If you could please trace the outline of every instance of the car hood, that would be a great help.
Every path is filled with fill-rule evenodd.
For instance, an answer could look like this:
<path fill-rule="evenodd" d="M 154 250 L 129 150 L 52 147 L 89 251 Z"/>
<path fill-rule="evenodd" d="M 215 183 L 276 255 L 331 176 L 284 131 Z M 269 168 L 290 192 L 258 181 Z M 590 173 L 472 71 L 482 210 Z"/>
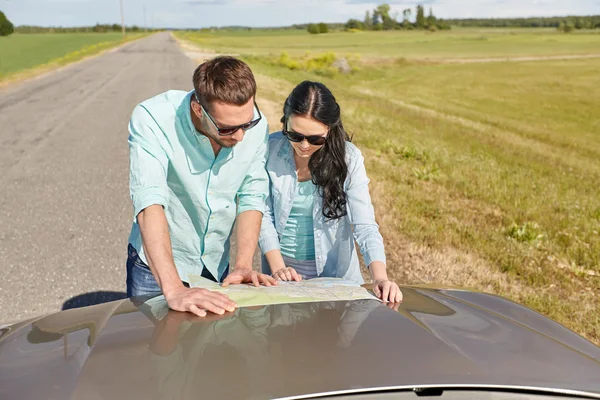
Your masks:
<path fill-rule="evenodd" d="M 521 387 L 579 391 L 600 396 L 600 348 L 560 325 L 524 307 L 499 297 L 477 292 L 425 287 L 403 287 L 404 301 L 396 312 L 378 301 L 370 300 L 273 305 L 238 309 L 235 313 L 202 319 L 183 313 L 155 311 L 157 305 L 166 307 L 163 297 L 130 299 L 62 312 L 16 324 L 0 330 L 0 399 L 194 399 L 198 398 L 227 399 L 282 398 L 340 391 L 357 391 L 385 388 L 440 386 L 453 387 Z"/>

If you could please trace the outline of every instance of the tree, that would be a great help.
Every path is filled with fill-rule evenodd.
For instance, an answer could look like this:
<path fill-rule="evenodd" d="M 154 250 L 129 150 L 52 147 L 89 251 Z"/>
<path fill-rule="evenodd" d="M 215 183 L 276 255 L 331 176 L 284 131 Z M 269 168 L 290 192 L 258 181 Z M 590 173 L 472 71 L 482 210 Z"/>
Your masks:
<path fill-rule="evenodd" d="M 365 17 L 364 24 L 365 29 L 369 30 L 372 29 L 372 19 L 369 11 L 366 11 Z"/>
<path fill-rule="evenodd" d="M 14 26 L 8 19 L 3 12 L 0 11 L 0 36 L 7 36 L 11 35 L 14 31 Z"/>
<path fill-rule="evenodd" d="M 568 21 L 561 21 L 557 29 L 565 33 L 568 33 L 573 31 L 574 27 L 571 21 L 567 20 Z"/>
<path fill-rule="evenodd" d="M 431 28 L 432 27 L 436 26 L 436 18 L 433 14 L 431 6 L 429 9 L 429 14 L 427 18 L 427 26 Z"/>
<path fill-rule="evenodd" d="M 426 22 L 424 12 L 424 7 L 421 5 L 417 5 L 416 10 L 416 27 L 419 29 L 424 29 L 426 25 Z"/>
<path fill-rule="evenodd" d="M 377 10 L 378 9 L 374 10 L 372 15 L 372 19 L 371 26 L 372 24 L 372 29 L 376 30 L 380 30 L 381 29 L 381 25 L 380 16 Z"/>
<path fill-rule="evenodd" d="M 442 30 L 451 30 L 451 25 L 445 21 L 443 20 L 438 20 L 436 24 L 437 29 Z"/>
<path fill-rule="evenodd" d="M 349 30 L 353 29 L 358 30 L 362 30 L 364 29 L 364 25 L 363 22 L 356 19 L 351 19 L 345 24 L 345 28 Z"/>
<path fill-rule="evenodd" d="M 385 3 L 378 6 L 374 12 L 374 14 L 377 14 L 381 20 L 381 24 L 383 29 L 388 30 L 394 29 L 396 26 L 396 22 L 390 15 L 390 5 Z"/>
<path fill-rule="evenodd" d="M 319 34 L 319 26 L 316 24 L 308 24 L 307 29 L 307 31 L 311 34 Z"/>
<path fill-rule="evenodd" d="M 318 26 L 319 32 L 317 33 L 328 33 L 328 28 L 327 24 L 323 23 L 319 23 Z"/>
<path fill-rule="evenodd" d="M 382 21 L 384 21 L 391 18 L 389 14 L 390 10 L 390 8 L 389 4 L 380 4 L 376 9 L 376 13 L 381 17 Z"/>
<path fill-rule="evenodd" d="M 402 24 L 405 29 L 406 29 L 410 26 L 410 17 L 412 14 L 412 10 L 409 8 L 404 8 L 406 9 L 402 10 L 402 17 L 403 19 Z"/>

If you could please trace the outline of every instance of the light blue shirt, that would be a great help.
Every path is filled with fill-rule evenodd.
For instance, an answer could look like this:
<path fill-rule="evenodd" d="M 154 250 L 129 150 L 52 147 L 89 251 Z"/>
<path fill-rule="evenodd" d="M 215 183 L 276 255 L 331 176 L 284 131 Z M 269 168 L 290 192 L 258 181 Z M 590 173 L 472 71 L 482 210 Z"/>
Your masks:
<path fill-rule="evenodd" d="M 280 243 L 282 255 L 301 261 L 306 260 L 315 260 L 313 213 L 314 197 L 315 185 L 310 181 L 305 182 L 300 182 L 296 187 L 296 193 L 293 201 L 293 205 L 284 230 Z"/>
<path fill-rule="evenodd" d="M 316 193 L 313 209 L 313 218 L 316 268 L 318 276 L 343 278 L 360 284 L 364 283 L 361 273 L 355 243 L 356 239 L 367 266 L 374 261 L 386 262 L 383 239 L 379 232 L 368 188 L 369 181 L 364 165 L 364 159 L 359 149 L 351 143 L 346 142 L 346 160 L 348 167 L 348 173 L 344 185 L 344 189 L 347 196 L 347 216 L 333 220 L 326 220 L 322 213 L 322 197 Z M 263 254 L 275 249 L 280 249 L 280 241 L 292 208 L 298 182 L 293 154 L 293 149 L 281 132 L 270 135 L 268 144 L 269 148 L 266 168 L 270 179 L 270 191 L 263 216 L 259 244 Z M 270 273 L 270 269 L 263 256 L 262 270 L 266 273 Z"/>
<path fill-rule="evenodd" d="M 204 265 L 218 281 L 229 264 L 229 248 L 231 231 L 237 215 L 245 211 L 252 210 L 263 212 L 265 199 L 268 192 L 268 177 L 265 170 L 267 143 L 269 135 L 267 120 L 264 115 L 259 124 L 245 133 L 244 139 L 233 148 L 222 148 L 216 157 L 208 138 L 197 132 L 191 120 L 190 100 L 192 92 L 178 91 L 168 91 L 141 103 L 134 110 L 129 124 L 130 172 L 130 192 L 133 203 L 134 219 L 129 241 L 138 252 L 141 258 L 147 263 L 136 218 L 140 211 L 152 205 L 163 205 L 168 223 L 174 259 L 180 278 L 188 283 L 191 275 L 200 275 Z M 256 109 L 254 119 L 259 117 Z"/>

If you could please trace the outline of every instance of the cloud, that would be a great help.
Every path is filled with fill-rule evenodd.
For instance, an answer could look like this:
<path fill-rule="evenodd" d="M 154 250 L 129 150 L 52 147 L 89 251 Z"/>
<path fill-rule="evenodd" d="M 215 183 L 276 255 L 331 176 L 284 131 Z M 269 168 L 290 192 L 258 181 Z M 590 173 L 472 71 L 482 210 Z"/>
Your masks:
<path fill-rule="evenodd" d="M 423 0 L 419 1 L 395 0 L 384 1 L 380 2 L 381 1 L 367 0 L 344 0 L 344 4 L 370 4 L 377 5 L 381 3 L 386 3 L 392 5 L 398 5 L 415 6 L 419 4 L 424 5 L 442 4 L 444 2 L 440 0 Z"/>
<path fill-rule="evenodd" d="M 180 2 L 185 4 L 192 5 L 202 6 L 211 5 L 222 5 L 226 4 L 230 2 L 229 0 L 180 0 Z"/>
<path fill-rule="evenodd" d="M 178 0 L 183 4 L 195 6 L 205 6 L 209 5 L 220 6 L 224 5 L 239 6 L 254 6 L 266 4 L 272 4 L 277 2 L 279 0 Z"/>
<path fill-rule="evenodd" d="M 255 27 L 280 26 L 310 22 L 344 22 L 350 18 L 363 18 L 367 11 L 386 1 L 391 5 L 393 13 L 422 4 L 428 9 L 432 5 L 434 14 L 440 18 L 497 18 L 514 17 L 600 14 L 600 0 L 404 0 L 200 0 L 124 0 L 125 17 L 126 23 L 143 26 L 145 17 L 148 25 L 178 28 L 198 28 L 210 26 L 242 25 Z M 16 25 L 70 26 L 93 25 L 97 23 L 120 23 L 119 1 L 113 0 L 1 0 L 2 9 Z"/>

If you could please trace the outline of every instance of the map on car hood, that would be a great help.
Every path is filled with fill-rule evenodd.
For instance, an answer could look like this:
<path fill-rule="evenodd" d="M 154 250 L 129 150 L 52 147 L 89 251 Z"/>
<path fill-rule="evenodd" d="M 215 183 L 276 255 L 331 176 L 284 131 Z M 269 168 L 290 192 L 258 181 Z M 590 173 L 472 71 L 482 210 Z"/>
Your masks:
<path fill-rule="evenodd" d="M 279 304 L 355 300 L 378 299 L 357 283 L 337 278 L 318 278 L 296 282 L 284 282 L 280 281 L 278 285 L 269 287 L 263 286 L 256 287 L 248 284 L 232 285 L 226 287 L 199 276 L 189 275 L 190 287 L 200 287 L 225 294 L 231 299 L 236 302 L 239 307 L 246 307 Z"/>

